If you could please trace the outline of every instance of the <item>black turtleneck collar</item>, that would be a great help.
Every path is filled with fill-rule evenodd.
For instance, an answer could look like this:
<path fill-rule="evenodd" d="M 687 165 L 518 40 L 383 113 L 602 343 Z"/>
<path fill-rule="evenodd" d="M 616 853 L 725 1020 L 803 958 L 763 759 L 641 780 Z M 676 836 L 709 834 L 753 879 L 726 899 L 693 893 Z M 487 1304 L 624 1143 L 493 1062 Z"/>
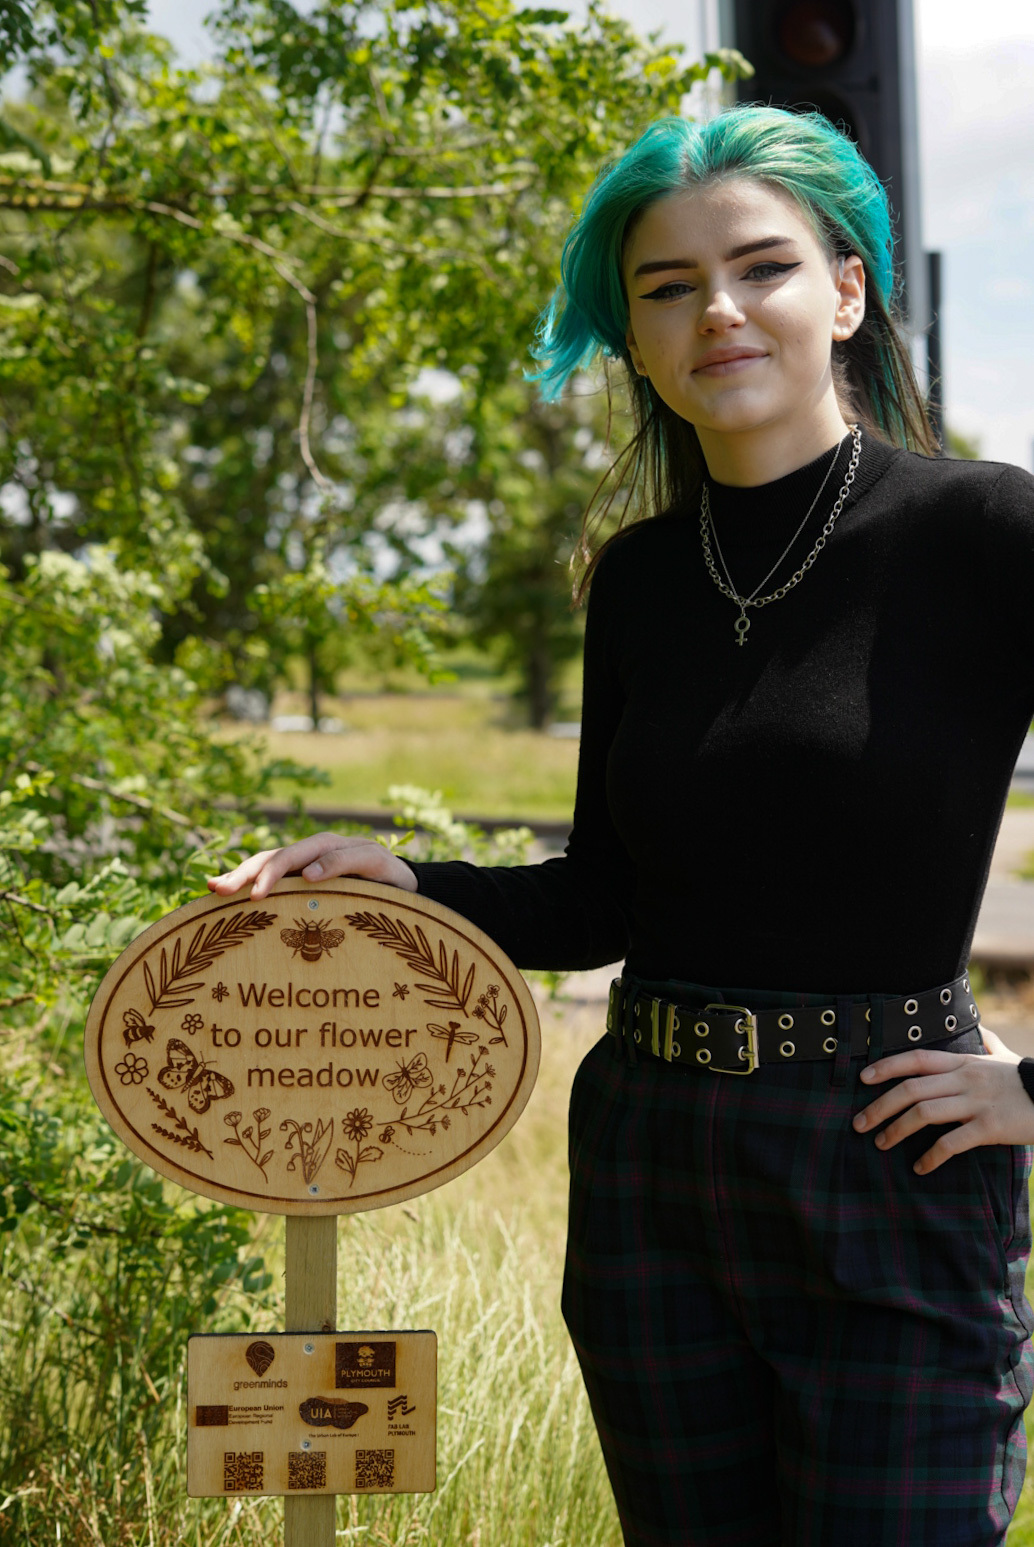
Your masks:
<path fill-rule="evenodd" d="M 723 548 L 785 546 L 809 508 L 829 470 L 834 449 L 831 445 L 818 458 L 778 479 L 758 486 L 746 487 L 723 484 L 707 477 L 710 506 Z M 863 428 L 859 463 L 843 513 L 881 476 L 889 461 L 898 454 L 897 449 L 874 437 Z M 800 541 L 811 535 L 812 542 L 830 514 L 849 466 L 854 443 L 849 432 L 839 444 L 835 465 Z"/>

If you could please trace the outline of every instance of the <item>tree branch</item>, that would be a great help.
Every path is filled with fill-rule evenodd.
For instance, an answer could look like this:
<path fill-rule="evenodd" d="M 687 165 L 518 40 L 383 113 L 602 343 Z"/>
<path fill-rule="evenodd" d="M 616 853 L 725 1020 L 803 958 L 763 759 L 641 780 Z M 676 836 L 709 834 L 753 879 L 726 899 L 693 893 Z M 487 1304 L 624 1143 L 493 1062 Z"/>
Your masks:
<path fill-rule="evenodd" d="M 192 830 L 201 830 L 191 819 L 146 797 L 131 793 L 118 791 L 101 781 L 86 775 L 70 773 L 64 776 L 71 782 L 88 790 L 106 795 L 110 798 L 133 806 L 149 814 L 156 814 L 173 824 Z M 40 773 L 46 771 L 42 765 L 29 761 L 24 765 L 29 773 Z"/>
<path fill-rule="evenodd" d="M 9 889 L 0 889 L 0 898 L 13 904 L 47 916 L 53 921 L 57 919 L 57 914 L 52 910 L 34 902 Z"/>

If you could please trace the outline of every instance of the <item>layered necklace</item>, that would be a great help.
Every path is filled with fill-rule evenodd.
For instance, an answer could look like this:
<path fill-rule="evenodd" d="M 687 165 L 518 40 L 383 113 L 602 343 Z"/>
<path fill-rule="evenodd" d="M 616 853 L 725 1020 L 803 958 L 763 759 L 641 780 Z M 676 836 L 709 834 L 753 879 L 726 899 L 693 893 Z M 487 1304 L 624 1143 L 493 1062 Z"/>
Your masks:
<path fill-rule="evenodd" d="M 734 625 L 738 645 L 745 645 L 750 624 L 748 608 L 761 608 L 783 597 L 800 582 L 814 563 L 829 538 L 853 483 L 859 462 L 861 447 L 861 432 L 857 423 L 849 426 L 854 447 L 844 481 L 830 514 L 815 544 L 803 562 L 788 581 L 766 596 L 758 594 L 777 572 L 803 531 L 829 480 L 837 461 L 842 441 L 834 449 L 832 460 L 821 485 L 802 521 L 774 565 L 748 596 L 740 595 L 736 589 L 722 551 L 710 507 L 708 486 L 705 479 L 701 495 L 700 528 L 705 561 L 710 575 L 719 590 L 740 609 Z M 711 547 L 711 536 L 725 579 L 716 568 Z"/>

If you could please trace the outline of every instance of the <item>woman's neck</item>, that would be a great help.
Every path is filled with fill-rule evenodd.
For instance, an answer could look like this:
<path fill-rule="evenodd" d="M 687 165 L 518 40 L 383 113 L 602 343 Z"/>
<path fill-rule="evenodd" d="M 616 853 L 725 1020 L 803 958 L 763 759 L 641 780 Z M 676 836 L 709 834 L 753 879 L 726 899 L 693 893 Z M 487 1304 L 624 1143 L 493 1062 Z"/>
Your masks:
<path fill-rule="evenodd" d="M 742 431 L 717 431 L 697 426 L 697 432 L 710 479 L 714 482 L 735 487 L 755 487 L 773 482 L 809 464 L 849 434 L 849 428 L 835 402 L 831 410 L 815 416 L 804 425 L 778 420 Z"/>

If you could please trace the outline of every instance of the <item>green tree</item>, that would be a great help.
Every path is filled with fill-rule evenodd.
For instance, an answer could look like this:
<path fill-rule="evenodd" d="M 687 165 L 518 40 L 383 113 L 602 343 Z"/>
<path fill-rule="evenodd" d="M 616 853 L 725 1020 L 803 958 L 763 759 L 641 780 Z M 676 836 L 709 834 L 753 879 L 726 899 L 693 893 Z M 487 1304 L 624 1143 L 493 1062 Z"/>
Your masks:
<path fill-rule="evenodd" d="M 715 67 L 735 75 L 739 57 L 723 53 L 685 69 L 676 54 L 645 42 L 594 2 L 582 27 L 563 12 L 457 0 L 433 5 L 320 3 L 303 16 L 284 0 L 227 0 L 215 14 L 216 62 L 199 73 L 170 68 L 167 44 L 141 31 L 143 0 L 56 0 L 36 6 L 33 43 L 8 19 L 7 45 L 21 50 L 32 89 L 28 102 L 5 104 L 6 150 L 0 157 L 0 481 L 7 491 L 0 553 L 17 576 L 27 553 L 115 540 L 129 563 L 156 566 L 168 579 L 163 640 L 198 668 L 203 639 L 212 679 L 272 680 L 298 632 L 279 633 L 265 594 L 314 562 L 321 576 L 348 572 L 354 510 L 374 522 L 378 457 L 365 455 L 372 427 L 405 406 L 408 383 L 427 365 L 460 373 L 473 421 L 500 419 L 482 405 L 500 390 L 512 406 L 536 311 L 554 283 L 560 240 L 597 165 L 660 113 L 676 110 L 689 85 Z M 391 600 L 338 582 L 306 622 L 310 641 L 356 618 L 372 624 L 409 609 L 415 624 L 432 622 L 434 596 L 414 589 Z M 508 514 L 505 527 L 527 545 L 528 519 Z M 494 449 L 479 435 L 471 450 L 493 461 Z M 530 421 L 528 452 L 536 451 L 542 429 Z"/>

